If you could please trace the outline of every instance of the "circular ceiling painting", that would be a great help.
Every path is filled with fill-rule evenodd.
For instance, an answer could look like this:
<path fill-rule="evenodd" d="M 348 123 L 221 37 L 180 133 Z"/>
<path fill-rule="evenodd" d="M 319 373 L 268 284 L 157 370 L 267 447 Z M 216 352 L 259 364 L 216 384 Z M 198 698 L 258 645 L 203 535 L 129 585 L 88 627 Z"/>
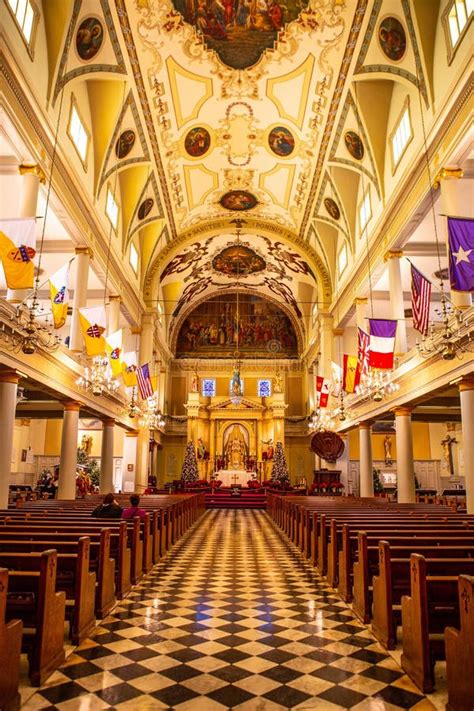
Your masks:
<path fill-rule="evenodd" d="M 345 145 L 351 156 L 357 160 L 361 160 L 364 155 L 364 147 L 362 142 L 358 134 L 353 131 L 347 131 L 344 136 Z"/>
<path fill-rule="evenodd" d="M 143 220 L 150 212 L 153 206 L 154 202 L 153 198 L 148 198 L 143 201 L 139 207 L 138 212 L 138 218 L 139 220 Z"/>
<path fill-rule="evenodd" d="M 219 201 L 222 206 L 226 209 L 234 211 L 245 211 L 254 208 L 258 202 L 257 198 L 252 193 L 242 190 L 233 190 L 224 194 Z"/>
<path fill-rule="evenodd" d="M 402 59 L 406 50 L 406 38 L 405 31 L 399 20 L 393 17 L 386 17 L 380 25 L 378 36 L 381 49 L 388 58 L 393 61 L 397 61 Z"/>
<path fill-rule="evenodd" d="M 340 220 L 340 211 L 338 206 L 335 201 L 331 198 L 324 198 L 324 205 L 327 211 L 331 217 L 335 220 Z"/>
<path fill-rule="evenodd" d="M 214 257 L 212 261 L 212 267 L 218 272 L 234 277 L 239 275 L 244 276 L 262 271 L 266 268 L 265 260 L 253 250 L 243 245 L 232 245 L 225 248 Z"/>
<path fill-rule="evenodd" d="M 117 158 L 122 159 L 128 155 L 132 149 L 135 142 L 135 132 L 129 129 L 122 132 L 116 142 L 115 151 Z"/>
<path fill-rule="evenodd" d="M 289 155 L 293 152 L 295 145 L 295 141 L 291 132 L 286 127 L 278 126 L 273 128 L 269 134 L 268 139 L 269 145 L 272 151 L 278 156 L 285 157 Z"/>
<path fill-rule="evenodd" d="M 207 129 L 200 126 L 198 126 L 191 129 L 187 134 L 185 138 L 184 145 L 186 152 L 192 157 L 202 157 L 209 149 L 211 141 L 211 137 Z"/>
<path fill-rule="evenodd" d="M 102 25 L 98 18 L 94 17 L 88 17 L 82 21 L 76 33 L 76 49 L 79 56 L 82 60 L 87 61 L 91 60 L 99 51 L 103 42 L 104 34 Z"/>

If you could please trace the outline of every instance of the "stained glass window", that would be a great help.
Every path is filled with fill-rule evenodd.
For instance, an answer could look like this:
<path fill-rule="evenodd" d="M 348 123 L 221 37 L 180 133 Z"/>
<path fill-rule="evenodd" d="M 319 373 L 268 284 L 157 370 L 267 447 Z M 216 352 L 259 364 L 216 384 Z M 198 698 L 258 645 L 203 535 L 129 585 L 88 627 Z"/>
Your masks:
<path fill-rule="evenodd" d="M 202 396 L 207 397 L 214 397 L 216 394 L 216 379 L 204 378 L 202 381 Z"/>
<path fill-rule="evenodd" d="M 272 394 L 272 381 L 269 379 L 262 379 L 258 381 L 258 397 L 270 397 Z"/>

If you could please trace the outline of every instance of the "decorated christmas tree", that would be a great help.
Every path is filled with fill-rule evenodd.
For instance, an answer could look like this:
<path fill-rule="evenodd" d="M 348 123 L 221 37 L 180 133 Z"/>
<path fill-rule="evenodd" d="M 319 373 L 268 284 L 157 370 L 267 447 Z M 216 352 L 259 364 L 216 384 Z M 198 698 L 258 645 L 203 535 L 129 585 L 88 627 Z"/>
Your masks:
<path fill-rule="evenodd" d="M 282 488 L 289 486 L 289 473 L 284 452 L 282 443 L 277 441 L 273 460 L 273 464 L 271 474 L 271 479 L 273 483 L 278 484 Z"/>
<path fill-rule="evenodd" d="M 197 463 L 196 454 L 193 442 L 189 442 L 187 445 L 186 452 L 182 468 L 181 475 L 181 479 L 186 483 L 197 481 L 199 477 Z"/>

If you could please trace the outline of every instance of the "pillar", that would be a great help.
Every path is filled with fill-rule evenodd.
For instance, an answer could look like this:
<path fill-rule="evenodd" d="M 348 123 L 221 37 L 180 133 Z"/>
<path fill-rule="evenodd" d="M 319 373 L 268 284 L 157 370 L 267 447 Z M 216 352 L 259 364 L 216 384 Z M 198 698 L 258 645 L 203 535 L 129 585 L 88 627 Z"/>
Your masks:
<path fill-rule="evenodd" d="M 443 167 L 435 179 L 434 188 L 439 187 L 441 194 L 441 208 L 439 211 L 443 215 L 444 227 L 444 240 L 448 245 L 448 239 L 447 216 L 474 218 L 474 206 L 472 198 L 472 194 L 474 182 L 472 179 L 462 179 L 463 175 L 462 170 L 456 167 Z M 450 296 L 453 303 L 460 308 L 468 308 L 471 304 L 471 296 L 470 292 L 451 291 Z M 439 235 L 441 241 L 443 239 L 443 235 Z"/>
<path fill-rule="evenodd" d="M 389 290 L 391 313 L 391 318 L 397 321 L 397 327 L 395 345 L 395 354 L 400 355 L 407 351 L 407 341 L 406 326 L 404 310 L 404 302 L 401 272 L 401 263 L 400 261 L 403 256 L 403 251 L 399 250 L 394 250 L 386 253 L 384 258 L 388 266 L 389 286 Z"/>
<path fill-rule="evenodd" d="M 319 321 L 320 327 L 319 331 L 320 339 L 320 350 L 319 375 L 328 378 L 332 377 L 331 376 L 332 344 L 333 337 L 332 326 L 333 319 L 331 315 L 321 313 L 319 316 Z"/>
<path fill-rule="evenodd" d="M 135 487 L 136 466 L 137 454 L 137 443 L 138 431 L 130 430 L 125 433 L 122 464 L 122 492 L 133 491 Z"/>
<path fill-rule="evenodd" d="M 115 420 L 112 418 L 104 418 L 103 421 L 102 438 L 100 476 L 100 492 L 105 494 L 113 491 L 113 464 L 114 442 L 114 434 Z"/>
<path fill-rule="evenodd" d="M 69 401 L 64 403 L 62 431 L 58 491 L 58 499 L 67 499 L 72 500 L 76 498 L 77 455 L 78 439 L 78 432 L 80 403 L 73 401 Z"/>
<path fill-rule="evenodd" d="M 37 214 L 37 206 L 39 189 L 40 183 L 46 183 L 46 178 L 44 172 L 38 165 L 31 165 L 21 164 L 18 168 L 19 172 L 22 177 L 22 183 L 20 199 L 19 218 L 36 218 Z M 7 289 L 7 301 L 14 303 L 21 303 L 28 296 L 29 290 L 19 290 Z"/>
<path fill-rule="evenodd" d="M 119 329 L 120 319 L 120 313 L 121 299 L 120 295 L 110 295 L 109 299 L 108 312 L 108 323 L 107 334 L 109 335 L 115 332 Z"/>
<path fill-rule="evenodd" d="M 461 416 L 463 440 L 464 464 L 464 470 L 466 494 L 467 514 L 474 514 L 474 374 L 471 374 L 461 380 L 458 385 L 460 393 Z"/>
<path fill-rule="evenodd" d="M 140 338 L 139 357 L 139 366 L 152 361 L 154 350 L 154 332 L 156 315 L 156 311 L 147 311 L 142 314 Z"/>
<path fill-rule="evenodd" d="M 411 421 L 411 413 L 414 408 L 403 406 L 394 408 L 396 429 L 397 465 L 397 488 L 398 492 L 397 497 L 399 503 L 415 503 L 415 481 L 412 430 Z"/>
<path fill-rule="evenodd" d="M 362 497 L 374 497 L 373 469 L 372 446 L 372 430 L 370 422 L 363 422 L 359 424 L 360 463 L 360 472 L 359 495 Z"/>
<path fill-rule="evenodd" d="M 216 419 L 210 419 L 209 434 L 209 456 L 212 470 L 214 468 L 214 462 L 216 454 Z"/>
<path fill-rule="evenodd" d="M 257 461 L 260 462 L 262 461 L 262 420 L 258 419 L 256 424 L 257 442 L 257 448 L 256 453 Z"/>
<path fill-rule="evenodd" d="M 16 408 L 17 388 L 20 377 L 15 371 L 2 371 L 0 374 L 0 508 L 7 508 L 10 482 L 12 453 L 13 451 L 13 438 Z"/>
<path fill-rule="evenodd" d="M 333 351 L 332 360 L 338 364 L 342 367 L 343 363 L 343 355 L 344 351 L 343 342 L 344 328 L 336 328 L 332 330 L 333 338 Z"/>
<path fill-rule="evenodd" d="M 368 332 L 368 327 L 366 322 L 367 314 L 368 297 L 357 297 L 354 302 L 355 308 L 356 326 L 367 332 Z"/>
<path fill-rule="evenodd" d="M 85 307 L 87 303 L 88 279 L 90 260 L 93 256 L 91 250 L 87 247 L 81 246 L 75 248 L 76 274 L 76 278 L 72 310 L 69 349 L 75 352 L 81 352 L 83 348 L 83 340 L 79 320 L 79 309 Z"/>
<path fill-rule="evenodd" d="M 135 480 L 135 489 L 139 494 L 143 493 L 144 489 L 147 488 L 148 482 L 149 450 L 149 430 L 145 428 L 139 430 L 137 441 L 136 473 Z"/>

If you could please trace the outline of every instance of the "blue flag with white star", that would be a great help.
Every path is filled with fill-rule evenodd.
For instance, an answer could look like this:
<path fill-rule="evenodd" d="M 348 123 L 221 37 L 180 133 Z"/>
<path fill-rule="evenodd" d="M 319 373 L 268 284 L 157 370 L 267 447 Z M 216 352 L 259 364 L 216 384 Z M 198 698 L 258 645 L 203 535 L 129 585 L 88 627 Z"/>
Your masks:
<path fill-rule="evenodd" d="M 448 218 L 449 263 L 450 283 L 452 289 L 458 291 L 474 291 L 474 220 L 467 218 Z"/>

